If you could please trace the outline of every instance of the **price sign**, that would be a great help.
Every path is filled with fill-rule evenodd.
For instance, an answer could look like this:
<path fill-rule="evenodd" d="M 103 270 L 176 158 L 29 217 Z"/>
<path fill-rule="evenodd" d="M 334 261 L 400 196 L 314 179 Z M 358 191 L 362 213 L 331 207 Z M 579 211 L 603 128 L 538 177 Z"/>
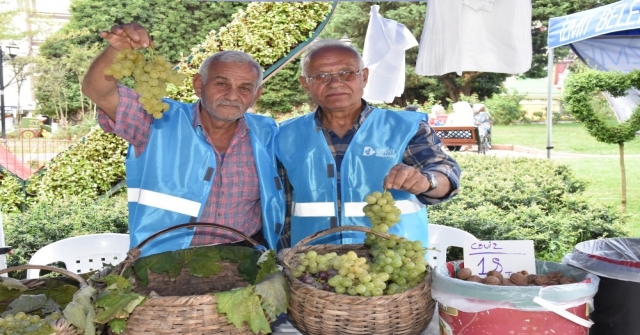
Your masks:
<path fill-rule="evenodd" d="M 494 270 L 501 272 L 506 278 L 513 273 L 525 270 L 530 274 L 536 274 L 535 258 L 533 240 L 500 240 L 498 241 L 478 241 L 467 244 L 464 248 L 464 263 L 465 267 L 470 268 L 474 274 L 484 277 L 489 271 Z"/>

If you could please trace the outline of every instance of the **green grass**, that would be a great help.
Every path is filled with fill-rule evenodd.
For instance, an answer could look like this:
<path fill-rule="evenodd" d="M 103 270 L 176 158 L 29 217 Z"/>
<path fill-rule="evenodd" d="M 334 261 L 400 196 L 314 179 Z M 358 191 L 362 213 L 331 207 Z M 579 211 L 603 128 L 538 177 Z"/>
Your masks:
<path fill-rule="evenodd" d="M 576 175 L 589 183 L 585 193 L 596 201 L 620 207 L 621 189 L 620 170 L 618 145 L 601 143 L 591 136 L 581 124 L 574 123 L 572 124 L 554 124 L 552 130 L 552 145 L 555 147 L 551 153 L 552 161 L 569 166 Z M 627 222 L 633 236 L 640 236 L 640 168 L 640 138 L 625 143 L 625 162 L 627 185 Z M 546 125 L 531 124 L 527 125 L 493 126 L 492 139 L 494 144 L 512 144 L 546 150 Z M 559 158 L 554 158 L 554 152 L 563 152 L 604 155 L 599 157 Z"/>
<path fill-rule="evenodd" d="M 599 142 L 589 134 L 584 126 L 578 123 L 553 124 L 551 135 L 551 143 L 554 148 L 551 153 L 552 158 L 554 151 L 563 152 L 589 154 L 601 154 L 618 155 L 619 151 L 617 144 L 608 144 Z M 504 126 L 494 125 L 492 132 L 492 142 L 496 144 L 508 144 L 521 145 L 546 151 L 547 139 L 546 125 L 542 124 L 527 124 L 525 125 L 514 125 Z M 636 139 L 625 143 L 625 154 L 640 154 L 640 137 L 636 137 Z"/>

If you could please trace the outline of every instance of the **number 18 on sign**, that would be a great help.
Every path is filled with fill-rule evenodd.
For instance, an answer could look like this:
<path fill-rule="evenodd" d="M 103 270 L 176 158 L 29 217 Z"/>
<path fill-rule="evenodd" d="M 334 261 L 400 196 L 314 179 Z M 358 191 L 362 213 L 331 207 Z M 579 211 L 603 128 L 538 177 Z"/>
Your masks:
<path fill-rule="evenodd" d="M 490 271 L 495 270 L 507 277 L 513 273 L 525 270 L 532 275 L 536 273 L 535 259 L 533 241 L 531 240 L 501 240 L 499 241 L 478 241 L 467 244 L 464 248 L 464 263 L 465 267 L 470 268 L 474 274 L 484 277 Z"/>

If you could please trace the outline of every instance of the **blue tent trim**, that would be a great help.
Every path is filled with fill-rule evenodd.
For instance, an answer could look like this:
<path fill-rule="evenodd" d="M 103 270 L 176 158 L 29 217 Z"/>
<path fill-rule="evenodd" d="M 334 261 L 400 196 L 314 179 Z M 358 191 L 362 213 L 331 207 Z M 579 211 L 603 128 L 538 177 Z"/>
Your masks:
<path fill-rule="evenodd" d="M 555 18 L 549 19 L 548 42 L 548 47 L 553 48 L 569 44 L 594 37 L 622 31 L 627 31 L 627 35 L 640 32 L 640 2 L 633 0 L 624 0 L 612 4 L 577 13 Z"/>

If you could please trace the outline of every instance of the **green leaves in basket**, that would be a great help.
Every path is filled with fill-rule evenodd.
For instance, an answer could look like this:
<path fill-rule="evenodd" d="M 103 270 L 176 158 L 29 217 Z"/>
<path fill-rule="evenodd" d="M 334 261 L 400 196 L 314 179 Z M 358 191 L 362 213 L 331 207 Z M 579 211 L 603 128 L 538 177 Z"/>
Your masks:
<path fill-rule="evenodd" d="M 175 280 L 185 266 L 189 270 L 189 274 L 195 276 L 207 278 L 218 274 L 222 269 L 220 262 L 224 261 L 227 262 L 238 263 L 238 271 L 241 276 L 250 283 L 254 283 L 258 272 L 256 265 L 259 256 L 258 252 L 247 247 L 222 245 L 217 245 L 213 246 L 206 246 L 156 254 L 141 258 L 137 260 L 133 267 L 136 275 L 140 281 L 140 284 L 144 286 L 148 285 L 148 270 L 158 274 L 166 273 L 171 280 Z"/>
<path fill-rule="evenodd" d="M 29 313 L 30 312 L 41 309 L 49 300 L 44 294 L 33 295 L 23 294 L 9 304 L 4 312 L 0 316 L 4 318 L 6 314 L 15 314 L 19 312 Z"/>
<path fill-rule="evenodd" d="M 245 322 L 246 322 L 252 332 L 256 333 L 260 332 L 265 333 L 271 333 L 269 323 L 261 306 L 260 298 L 254 293 L 252 287 L 250 286 L 243 288 L 217 293 L 217 312 L 226 314 L 227 321 L 233 324 L 240 330 Z"/>
<path fill-rule="evenodd" d="M 116 333 L 120 333 L 125 330 L 126 320 L 136 307 L 142 303 L 146 298 L 145 296 L 132 292 L 132 287 L 129 280 L 117 275 L 111 274 L 99 280 L 107 283 L 107 287 L 102 292 L 95 302 L 97 309 L 97 313 L 94 319 L 97 323 L 103 324 L 108 323 L 111 330 Z"/>
<path fill-rule="evenodd" d="M 101 296 L 95 303 L 96 306 L 104 309 L 98 313 L 95 318 L 96 322 L 103 324 L 113 319 L 126 319 L 129 315 L 145 298 L 145 296 L 134 293 L 128 293 L 110 292 L 105 295 Z"/>
<path fill-rule="evenodd" d="M 260 296 L 262 304 L 262 307 L 267 317 L 272 321 L 276 319 L 278 315 L 287 311 L 289 303 L 289 295 L 290 295 L 286 279 L 280 270 L 269 275 L 262 281 L 255 286 L 254 292 Z"/>
<path fill-rule="evenodd" d="M 266 276 L 279 270 L 277 265 L 275 251 L 273 250 L 268 250 L 267 252 L 263 253 L 260 257 L 258 261 L 258 265 L 260 269 L 258 272 L 255 282 L 259 282 L 263 280 Z"/>
<path fill-rule="evenodd" d="M 57 304 L 63 308 L 72 300 L 74 294 L 78 289 L 76 282 L 75 285 L 71 285 L 57 278 L 47 278 L 44 283 L 24 291 L 18 288 L 25 286 L 21 283 L 15 286 L 15 282 L 9 278 L 4 278 L 3 283 L 7 283 L 9 286 L 4 285 L 0 285 L 0 313 L 4 312 L 9 303 L 24 294 L 34 295 L 43 294 L 47 297 L 54 300 Z"/>
<path fill-rule="evenodd" d="M 28 290 L 28 287 L 23 284 L 22 283 L 22 282 L 16 279 L 6 277 L 8 278 L 2 278 L 2 282 L 1 283 L 3 288 L 11 289 L 20 291 L 21 292 Z"/>
<path fill-rule="evenodd" d="M 262 281 L 255 285 L 229 291 L 216 293 L 217 306 L 216 306 L 218 313 L 225 314 L 228 322 L 233 324 L 240 330 L 245 322 L 253 333 L 270 333 L 269 320 L 274 320 L 281 313 L 285 312 L 288 308 L 289 294 L 288 288 L 285 277 L 281 271 L 277 271 L 265 277 Z"/>
<path fill-rule="evenodd" d="M 123 332 L 125 330 L 126 326 L 126 320 L 124 319 L 113 319 L 109 321 L 109 329 L 113 332 L 119 334 Z"/>
<path fill-rule="evenodd" d="M 73 325 L 77 328 L 78 332 L 87 335 L 95 335 L 95 327 L 94 320 L 95 312 L 93 302 L 96 298 L 97 294 L 97 290 L 90 286 L 79 289 L 74 295 L 73 300 L 64 308 L 63 313 L 64 317 Z"/>

